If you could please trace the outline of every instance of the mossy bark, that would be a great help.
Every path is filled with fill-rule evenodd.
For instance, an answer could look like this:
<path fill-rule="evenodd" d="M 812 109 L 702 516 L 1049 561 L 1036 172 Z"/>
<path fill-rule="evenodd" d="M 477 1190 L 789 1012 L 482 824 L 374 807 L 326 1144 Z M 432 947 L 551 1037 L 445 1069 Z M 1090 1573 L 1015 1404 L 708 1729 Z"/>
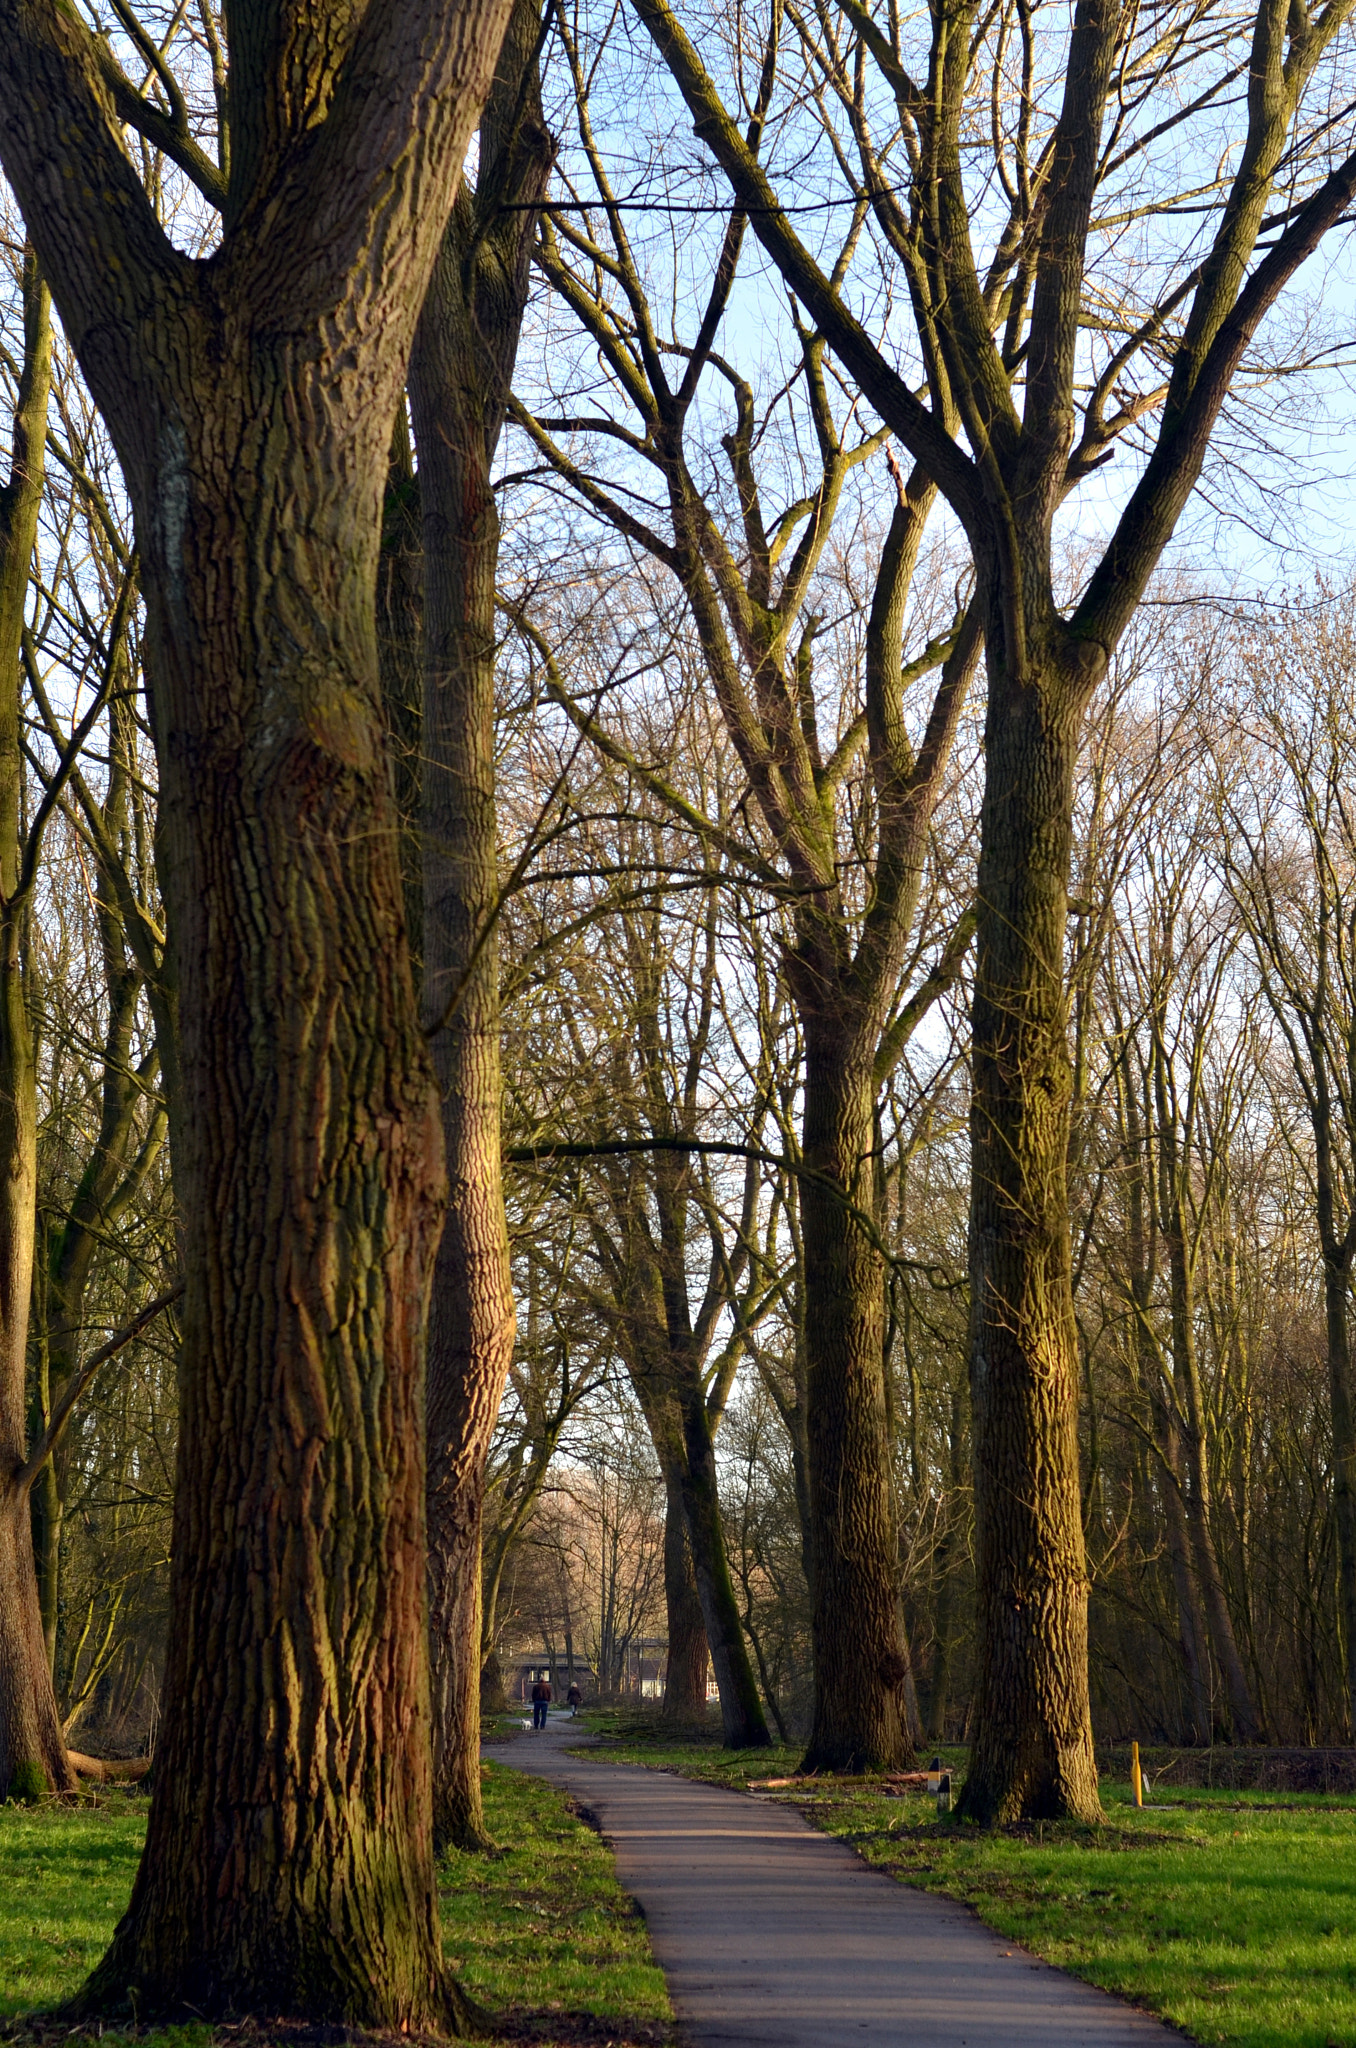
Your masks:
<path fill-rule="evenodd" d="M 443 1966 L 434 1883 L 426 1621 L 423 1343 L 427 1283 L 445 1195 L 441 1132 L 406 944 L 396 819 L 378 687 L 374 609 L 381 493 L 413 329 L 503 32 L 504 0 L 457 8 L 303 9 L 286 44 L 233 20 L 230 176 L 221 181 L 222 240 L 207 262 L 172 247 L 124 150 L 101 55 L 74 14 L 9 7 L 0 87 L 0 147 L 82 369 L 115 443 L 136 520 L 145 602 L 144 655 L 159 774 L 159 871 L 179 1006 L 181 1066 L 170 1130 L 185 1261 L 180 1423 L 164 1709 L 145 1853 L 111 1948 L 73 2007 L 80 2014 L 255 2013 L 413 2030 L 466 2017 Z"/>
<path fill-rule="evenodd" d="M 1074 769 L 1087 677 L 1051 649 L 1044 664 L 1017 676 L 991 658 L 979 882 L 980 925 L 973 1023 L 970 1375 L 974 1456 L 978 1629 L 977 1736 L 961 1801 L 966 1817 L 990 1823 L 1026 1818 L 1100 1818 L 1088 1692 L 1086 1621 L 1087 1579 L 1081 1520 L 1077 1436 L 1077 1356 L 1072 1297 L 1066 1177 L 1071 1089 L 1064 966 Z"/>
<path fill-rule="evenodd" d="M 183 1103 L 173 1137 L 187 1271 L 165 1706 L 147 1843 L 129 1908 L 78 2009 L 220 2014 L 260 2010 L 400 2026 L 442 2024 L 448 2013 L 433 1891 L 423 1552 L 423 1304 L 442 1191 L 441 1142 L 405 946 L 396 828 L 376 695 L 371 603 L 378 507 L 364 459 L 386 455 L 337 423 L 344 380 L 328 391 L 252 336 L 224 334 L 214 383 L 189 381 L 167 468 L 137 514 L 158 542 L 145 550 L 151 693 L 161 771 L 160 867 L 180 988 Z M 330 428 L 324 460 L 290 429 L 298 413 Z"/>

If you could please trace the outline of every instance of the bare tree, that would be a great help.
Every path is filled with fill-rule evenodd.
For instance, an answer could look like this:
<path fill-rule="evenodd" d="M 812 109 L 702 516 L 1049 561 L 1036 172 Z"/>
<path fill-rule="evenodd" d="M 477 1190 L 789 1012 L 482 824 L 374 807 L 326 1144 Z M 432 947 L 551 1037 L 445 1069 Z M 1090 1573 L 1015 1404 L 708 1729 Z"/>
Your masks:
<path fill-rule="evenodd" d="M 584 216 L 550 208 L 537 261 L 608 370 L 605 416 L 579 410 L 519 412 L 538 448 L 589 509 L 665 569 L 683 592 L 713 692 L 757 812 L 758 826 L 741 840 L 714 821 L 687 820 L 790 904 L 793 935 L 782 966 L 800 1017 L 805 1056 L 802 1129 L 808 1503 L 813 1526 L 816 1708 L 806 1767 L 851 1769 L 900 1762 L 910 1750 L 906 1705 L 909 1664 L 898 1611 L 882 1366 L 883 1276 L 877 1245 L 862 1221 L 873 1208 L 876 1097 L 929 1004 L 953 976 L 970 934 L 965 924 L 941 960 L 925 961 L 916 926 L 933 815 L 980 644 L 980 614 L 951 599 L 935 634 L 912 586 L 935 489 L 923 473 L 896 477 L 896 504 L 868 590 L 851 593 L 867 615 L 856 657 L 861 671 L 825 714 L 816 703 L 820 584 L 850 482 L 884 437 L 860 430 L 852 403 L 837 409 L 823 331 L 788 313 L 795 357 L 784 387 L 760 419 L 752 385 L 715 346 L 736 282 L 746 220 L 736 209 L 710 268 L 689 334 L 667 334 L 593 134 L 590 94 L 597 73 L 562 27 L 575 87 Z M 633 451 L 653 498 L 610 486 L 565 446 L 564 435 L 591 435 Z M 772 495 L 782 484 L 768 431 L 788 408 L 806 444 L 801 488 L 775 512 Z M 702 402 L 711 383 L 721 387 L 734 424 L 721 443 L 729 485 L 698 482 L 715 467 L 701 443 Z M 776 73 L 776 33 L 769 36 L 740 147 L 756 151 Z M 941 679 L 915 726 L 905 709 L 911 686 L 941 669 Z M 640 764 L 602 725 L 578 713 L 587 731 L 635 774 Z M 849 265 L 860 220 L 854 221 L 836 261 Z M 924 643 L 906 657 L 911 633 Z"/>
<path fill-rule="evenodd" d="M 753 230 L 856 384 L 962 523 L 976 565 L 989 683 L 973 1036 L 971 1364 L 981 1661 L 978 1733 L 963 1808 L 975 1820 L 1099 1813 L 1088 1698 L 1085 1571 L 1077 1453 L 1078 1358 L 1071 1292 L 1067 1184 L 1070 1079 L 1064 970 L 1075 765 L 1083 717 L 1201 474 L 1212 431 L 1265 316 L 1356 195 L 1356 156 L 1343 158 L 1325 81 L 1351 8 L 1344 0 L 1315 11 L 1264 4 L 1226 23 L 1189 6 L 1147 16 L 1109 0 L 1085 0 L 1060 27 L 1015 5 L 992 10 L 948 0 L 914 16 L 850 1 L 787 11 L 847 197 L 871 214 L 881 264 L 899 273 L 914 359 L 905 371 L 890 340 L 867 333 L 852 280 L 824 272 L 759 157 L 762 128 L 745 133 L 669 0 L 636 0 L 636 8 Z M 1142 422 L 1147 455 L 1108 541 L 1072 605 L 1061 604 L 1054 520 L 1071 493 Z M 1181 164 L 1205 160 L 1231 167 L 1193 192 L 1181 238 L 1167 225 Z M 1127 268 L 1119 225 L 1153 222 L 1153 261 Z M 971 148 L 970 113 L 990 108 L 987 151 Z M 1095 343 L 1079 343 L 1084 308 L 1107 307 Z M 765 48 L 780 44 L 780 6 L 772 7 Z M 1173 78 L 1168 112 L 1156 88 Z"/>
<path fill-rule="evenodd" d="M 1283 1038 L 1313 1140 L 1307 1180 L 1322 1265 L 1340 1612 L 1350 1721 L 1356 1728 L 1356 1396 L 1351 1357 L 1350 1293 L 1356 1238 L 1356 821 L 1351 796 L 1356 737 L 1351 708 L 1356 659 L 1350 594 L 1315 592 L 1316 617 L 1298 635 L 1287 620 L 1240 625 L 1238 655 L 1243 671 L 1246 738 L 1228 745 L 1221 731 L 1217 742 L 1220 858 L 1267 1000 Z"/>

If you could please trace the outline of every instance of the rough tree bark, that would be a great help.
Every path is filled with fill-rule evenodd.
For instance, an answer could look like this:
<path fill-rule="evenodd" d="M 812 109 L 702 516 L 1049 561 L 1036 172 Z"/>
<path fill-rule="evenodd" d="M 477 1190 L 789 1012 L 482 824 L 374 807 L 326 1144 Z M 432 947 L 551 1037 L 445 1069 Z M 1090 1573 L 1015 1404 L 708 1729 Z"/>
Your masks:
<path fill-rule="evenodd" d="M 991 657 L 979 885 L 980 921 L 973 1023 L 970 1360 L 975 1482 L 977 1610 L 981 1650 L 976 1703 L 978 1730 L 964 1793 L 965 1809 L 978 1817 L 1095 1815 L 1100 1811 L 1087 1692 L 1086 1581 L 1080 1508 L 1077 1426 L 1078 1363 L 1072 1301 L 1065 1178 L 1071 1089 L 1062 970 L 1071 839 L 1073 773 L 1087 680 L 1050 650 L 1044 673 L 1012 676 Z"/>
<path fill-rule="evenodd" d="M 675 1459 L 665 1471 L 665 1521 L 664 1574 L 668 1648 L 662 1713 L 665 1719 L 683 1725 L 705 1720 L 709 1651 L 702 1606 L 688 1534 L 681 1482 Z"/>
<path fill-rule="evenodd" d="M 80 2012 L 267 2012 L 398 2027 L 440 2025 L 456 2013 L 441 1954 L 433 1883 L 424 1546 L 423 1309 L 443 1195 L 441 1132 L 405 947 L 396 828 L 377 691 L 374 601 L 380 496 L 410 340 L 504 27 L 505 0 L 432 11 L 409 0 L 339 12 L 314 5 L 230 19 L 230 176 L 221 176 L 175 119 L 147 109 L 73 13 L 41 0 L 4 0 L 0 149 L 84 374 L 112 432 L 135 515 L 143 568 L 147 678 L 160 775 L 160 873 L 180 994 L 181 1076 L 171 1133 L 187 1269 L 165 1713 L 145 1853 L 114 1944 L 77 2002 Z M 121 120 L 144 122 L 223 210 L 223 240 L 208 262 L 183 257 L 165 237 L 121 140 Z"/>
<path fill-rule="evenodd" d="M 422 845 L 423 1011 L 439 1083 L 449 1178 L 448 1213 L 434 1271 L 428 1331 L 428 1532 L 435 1846 L 487 1847 L 480 1794 L 481 1539 L 486 1458 L 512 1352 L 515 1316 L 501 1175 L 498 906 L 499 875 L 494 782 L 495 589 L 500 529 L 490 472 L 502 427 L 528 288 L 536 203 L 545 193 L 554 146 L 542 119 L 538 81 L 540 5 L 520 0 L 512 15 L 481 126 L 476 191 L 462 187 L 446 232 L 415 339 L 408 378 L 418 457 L 424 564 L 424 696 L 420 756 Z"/>
<path fill-rule="evenodd" d="M 854 1219 L 845 1216 L 841 1191 L 861 1210 L 872 1208 L 875 1117 L 874 1045 L 863 1048 L 861 1033 L 848 1035 L 838 1003 L 816 1003 L 801 974 L 798 995 L 805 1035 L 803 1158 L 816 1177 L 802 1183 L 807 1378 L 806 1421 L 809 1505 L 815 1563 L 812 1603 L 815 1674 L 814 1719 L 804 1769 L 852 1771 L 907 1757 L 912 1751 L 904 1699 L 907 1666 L 898 1610 L 895 1525 L 889 1470 L 883 1350 L 884 1288 L 880 1254 Z"/>

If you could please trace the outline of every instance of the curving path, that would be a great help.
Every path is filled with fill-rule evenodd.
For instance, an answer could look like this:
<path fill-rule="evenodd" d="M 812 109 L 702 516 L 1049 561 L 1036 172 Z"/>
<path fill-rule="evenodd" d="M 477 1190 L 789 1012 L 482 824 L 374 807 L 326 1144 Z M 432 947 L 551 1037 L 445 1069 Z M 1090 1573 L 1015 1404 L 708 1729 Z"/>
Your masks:
<path fill-rule="evenodd" d="M 582 1732 L 568 1717 L 553 1715 L 545 1732 L 523 1734 L 499 1760 L 561 1784 L 595 1817 L 615 1852 L 619 1881 L 641 1903 L 684 2035 L 702 2048 L 859 2048 L 880 2042 L 911 2048 L 1158 2048 L 1185 2037 L 1003 1941 L 957 1903 L 899 1885 L 783 1807 L 646 1768 L 581 1760 L 565 1754 Z"/>

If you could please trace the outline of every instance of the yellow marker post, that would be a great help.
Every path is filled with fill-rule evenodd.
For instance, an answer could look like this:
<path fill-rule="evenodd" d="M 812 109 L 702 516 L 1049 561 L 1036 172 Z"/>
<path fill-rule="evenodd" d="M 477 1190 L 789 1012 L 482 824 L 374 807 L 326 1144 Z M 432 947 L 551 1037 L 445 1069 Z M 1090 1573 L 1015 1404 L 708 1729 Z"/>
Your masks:
<path fill-rule="evenodd" d="M 1143 1802 L 1142 1776 L 1139 1755 L 1139 1746 L 1136 1739 L 1132 1744 L 1131 1777 L 1135 1807 L 1142 1808 Z"/>

